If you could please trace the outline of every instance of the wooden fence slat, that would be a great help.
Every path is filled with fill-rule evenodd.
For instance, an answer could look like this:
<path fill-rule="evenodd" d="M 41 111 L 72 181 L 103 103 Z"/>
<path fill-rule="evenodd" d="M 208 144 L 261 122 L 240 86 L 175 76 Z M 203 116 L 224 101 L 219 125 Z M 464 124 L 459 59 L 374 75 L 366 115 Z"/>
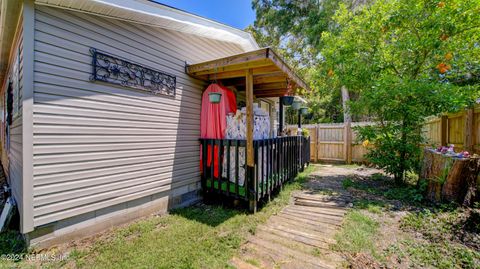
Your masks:
<path fill-rule="evenodd" d="M 464 131 L 464 148 L 465 150 L 470 152 L 473 150 L 474 142 L 474 109 L 468 109 L 465 114 L 465 118 L 464 123 L 465 124 Z"/>
<path fill-rule="evenodd" d="M 435 146 L 453 144 L 457 152 L 464 149 L 472 153 L 480 154 L 480 105 L 476 105 L 474 108 L 458 113 L 428 118 L 423 129 L 424 134 L 428 141 L 427 145 L 433 145 Z M 343 123 L 325 124 L 309 124 L 302 127 L 309 129 L 311 136 L 310 148 L 312 161 L 321 161 L 348 162 L 352 161 L 359 162 L 365 161 L 363 155 L 367 153 L 367 149 L 356 141 L 356 134 L 352 126 L 365 126 L 373 123 L 365 122 L 355 122 L 350 125 L 349 131 L 346 131 L 347 127 Z M 298 128 L 293 126 L 290 128 Z"/>

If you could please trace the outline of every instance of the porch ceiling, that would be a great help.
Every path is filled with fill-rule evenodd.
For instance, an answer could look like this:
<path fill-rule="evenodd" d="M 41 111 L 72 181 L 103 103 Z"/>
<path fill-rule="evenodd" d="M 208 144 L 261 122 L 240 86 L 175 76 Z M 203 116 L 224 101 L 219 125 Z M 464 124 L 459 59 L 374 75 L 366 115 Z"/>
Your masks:
<path fill-rule="evenodd" d="M 286 63 L 269 47 L 209 61 L 188 65 L 186 67 L 186 73 L 201 80 L 210 81 L 219 80 L 226 86 L 234 86 L 240 91 L 245 90 L 245 81 L 246 72 L 251 68 L 253 75 L 253 92 L 256 97 L 277 97 L 295 93 L 297 89 L 301 88 L 309 90 L 308 86 L 300 77 L 296 75 Z M 291 87 L 291 91 L 288 93 L 288 83 Z"/>

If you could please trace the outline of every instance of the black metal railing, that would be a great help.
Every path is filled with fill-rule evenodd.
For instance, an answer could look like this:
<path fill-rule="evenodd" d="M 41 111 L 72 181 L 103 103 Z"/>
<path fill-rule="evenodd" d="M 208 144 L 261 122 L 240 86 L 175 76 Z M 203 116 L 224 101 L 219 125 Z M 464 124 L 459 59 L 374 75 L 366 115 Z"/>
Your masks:
<path fill-rule="evenodd" d="M 290 136 L 267 139 L 254 140 L 254 170 L 249 174 L 247 166 L 246 140 L 222 139 L 200 139 L 202 150 L 202 166 L 201 181 L 204 194 L 216 193 L 248 201 L 258 201 L 263 198 L 270 197 L 274 191 L 278 190 L 287 181 L 292 179 L 310 163 L 310 137 L 306 138 L 302 136 Z"/>

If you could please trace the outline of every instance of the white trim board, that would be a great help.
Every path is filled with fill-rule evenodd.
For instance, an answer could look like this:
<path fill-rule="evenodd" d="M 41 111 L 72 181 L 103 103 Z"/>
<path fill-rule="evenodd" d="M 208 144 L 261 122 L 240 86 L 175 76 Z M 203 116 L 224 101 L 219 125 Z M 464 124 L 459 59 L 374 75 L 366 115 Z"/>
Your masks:
<path fill-rule="evenodd" d="M 221 23 L 211 20 L 186 12 L 165 5 L 144 0 L 111 0 L 107 1 L 101 0 L 78 0 L 74 1 L 60 0 L 36 0 L 35 4 L 67 9 L 111 18 L 173 30 L 238 44 L 246 51 L 254 50 L 259 48 L 256 42 L 249 33 Z"/>

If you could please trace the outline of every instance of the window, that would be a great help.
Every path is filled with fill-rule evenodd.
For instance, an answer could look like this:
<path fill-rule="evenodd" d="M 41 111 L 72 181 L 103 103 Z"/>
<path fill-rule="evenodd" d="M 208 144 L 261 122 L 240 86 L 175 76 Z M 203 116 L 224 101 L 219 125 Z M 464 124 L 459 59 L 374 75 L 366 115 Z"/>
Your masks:
<path fill-rule="evenodd" d="M 22 107 L 22 95 L 20 82 L 20 78 L 19 71 L 20 73 L 19 51 L 17 51 L 17 52 L 10 75 L 10 79 L 9 80 L 11 84 L 12 95 L 13 103 L 12 111 L 13 121 L 17 116 L 21 115 Z"/>

